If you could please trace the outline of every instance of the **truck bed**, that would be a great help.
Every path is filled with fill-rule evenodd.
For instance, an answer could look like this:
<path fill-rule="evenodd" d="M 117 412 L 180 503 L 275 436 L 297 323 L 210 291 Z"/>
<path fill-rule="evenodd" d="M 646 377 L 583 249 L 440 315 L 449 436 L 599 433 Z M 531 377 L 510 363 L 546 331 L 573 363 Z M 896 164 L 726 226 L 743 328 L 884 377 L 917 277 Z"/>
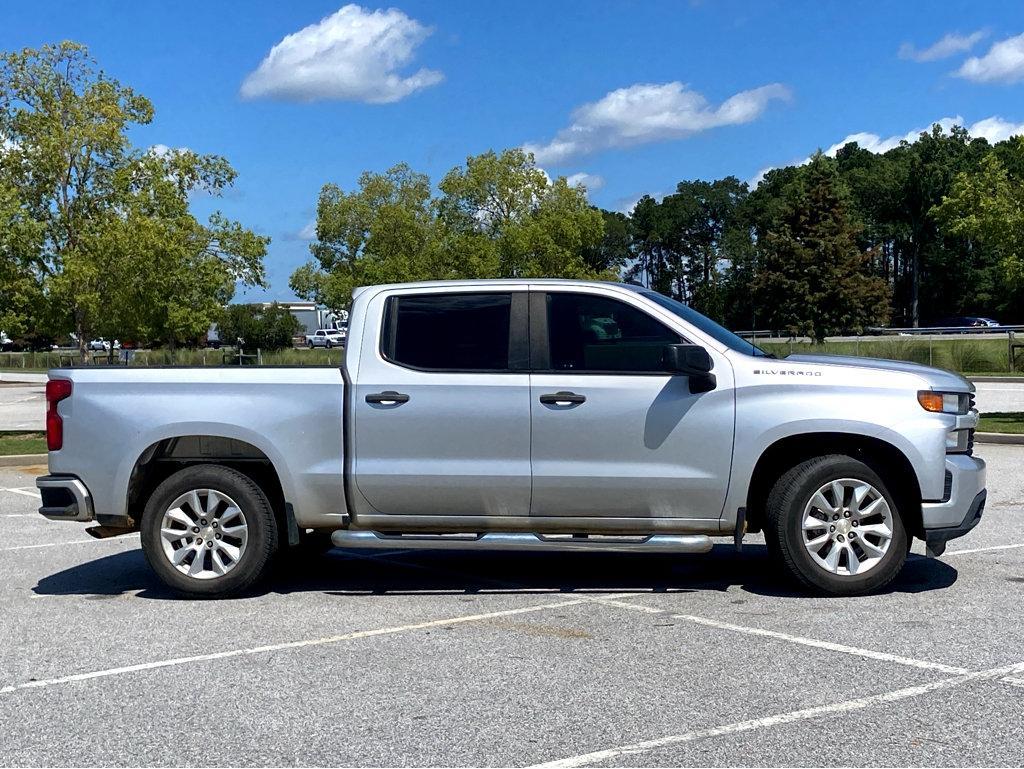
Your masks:
<path fill-rule="evenodd" d="M 117 526 L 140 513 L 124 495 L 133 472 L 143 463 L 208 454 L 222 457 L 226 448 L 237 463 L 268 458 L 277 472 L 282 494 L 299 527 L 329 527 L 340 520 L 346 511 L 343 489 L 343 410 L 345 387 L 339 367 L 248 367 L 84 368 L 52 369 L 49 376 L 73 381 L 73 396 L 58 405 L 64 424 L 63 449 L 50 453 L 50 474 L 76 474 L 89 488 L 98 523 Z M 223 436 L 217 446 L 209 439 L 188 438 L 189 436 Z"/>

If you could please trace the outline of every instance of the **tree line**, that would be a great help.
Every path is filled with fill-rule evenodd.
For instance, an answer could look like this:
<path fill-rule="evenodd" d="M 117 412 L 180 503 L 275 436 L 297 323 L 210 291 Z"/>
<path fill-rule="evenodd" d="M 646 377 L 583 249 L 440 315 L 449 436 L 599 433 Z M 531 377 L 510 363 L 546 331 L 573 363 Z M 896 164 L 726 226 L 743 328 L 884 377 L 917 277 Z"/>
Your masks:
<path fill-rule="evenodd" d="M 1024 138 L 995 143 L 938 126 L 880 155 L 851 143 L 831 157 L 818 153 L 803 163 L 771 170 L 754 187 L 736 178 L 682 181 L 661 200 L 646 195 L 627 214 L 592 207 L 582 186 L 549 176 L 520 148 L 471 156 L 436 182 L 403 163 L 382 172 L 366 171 L 350 191 L 330 182 L 320 190 L 311 259 L 292 274 L 289 287 L 298 295 L 337 311 L 348 307 L 355 286 L 432 279 L 531 277 L 624 279 L 649 285 L 734 328 L 764 328 L 816 337 L 886 324 L 910 326 L 956 314 L 993 315 L 1010 323 L 1024 318 Z M 12 336 L 75 333 L 83 346 L 92 335 L 177 344 L 194 342 L 214 321 L 244 328 L 241 311 L 228 309 L 237 286 L 264 286 L 268 238 L 217 212 L 202 222 L 189 209 L 194 194 L 218 196 L 235 182 L 235 172 L 223 156 L 131 145 L 128 129 L 153 120 L 153 106 L 144 96 L 97 71 L 84 46 L 67 42 L 0 55 L 0 328 Z"/>
<path fill-rule="evenodd" d="M 992 145 L 957 126 L 947 133 L 938 124 L 915 140 L 878 155 L 851 142 L 831 157 L 816 152 L 806 163 L 770 170 L 754 189 L 734 176 L 713 181 L 685 180 L 661 200 L 646 195 L 626 214 L 589 207 L 584 189 L 559 178 L 551 181 L 521 149 L 474 156 L 442 178 L 434 195 L 429 178 L 401 164 L 383 173 L 365 173 L 351 193 L 329 183 L 321 190 L 312 260 L 292 274 L 291 287 L 299 295 L 337 309 L 347 306 L 354 285 L 408 280 L 493 277 L 625 278 L 679 299 L 733 329 L 768 329 L 822 339 L 827 335 L 885 325 L 914 326 L 956 315 L 994 315 L 1005 321 L 1024 321 L 1024 139 L 1018 137 Z"/>

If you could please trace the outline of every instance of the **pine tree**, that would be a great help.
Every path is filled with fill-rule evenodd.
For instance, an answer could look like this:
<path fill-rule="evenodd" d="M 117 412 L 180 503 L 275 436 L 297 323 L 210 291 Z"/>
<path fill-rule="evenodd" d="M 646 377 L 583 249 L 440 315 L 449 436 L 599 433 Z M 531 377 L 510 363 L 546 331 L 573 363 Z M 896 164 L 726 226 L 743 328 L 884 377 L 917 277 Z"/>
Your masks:
<path fill-rule="evenodd" d="M 871 275 L 872 252 L 860 250 L 857 241 L 859 227 L 854 219 L 848 191 L 839 177 L 834 161 L 818 152 L 788 187 L 781 211 L 760 244 L 761 255 L 754 287 L 759 313 L 772 328 L 810 336 L 820 343 L 828 335 L 849 331 L 860 332 L 867 326 L 887 323 L 889 315 L 889 289 L 882 279 Z"/>

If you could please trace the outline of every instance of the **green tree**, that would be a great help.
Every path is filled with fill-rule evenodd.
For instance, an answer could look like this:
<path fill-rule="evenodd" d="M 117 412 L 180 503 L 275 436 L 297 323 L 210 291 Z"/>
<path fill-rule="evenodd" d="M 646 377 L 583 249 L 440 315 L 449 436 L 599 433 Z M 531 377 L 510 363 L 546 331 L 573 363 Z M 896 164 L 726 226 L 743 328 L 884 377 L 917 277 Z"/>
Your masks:
<path fill-rule="evenodd" d="M 743 247 L 742 235 L 736 231 L 740 225 L 739 210 L 748 193 L 747 185 L 732 176 L 711 182 L 697 180 L 678 183 L 675 194 L 665 197 L 661 205 L 667 209 L 672 226 L 672 249 L 678 260 L 680 298 L 705 315 L 721 320 L 725 313 L 725 291 L 724 270 L 733 258 L 732 250 Z"/>
<path fill-rule="evenodd" d="M 631 218 L 623 213 L 599 209 L 603 222 L 603 234 L 600 240 L 584 250 L 582 256 L 588 270 L 597 275 L 618 275 L 624 267 L 632 258 L 633 227 Z"/>
<path fill-rule="evenodd" d="M 320 192 L 317 209 L 316 241 L 310 247 L 314 259 L 296 270 L 291 277 L 290 286 L 297 295 L 325 306 L 336 313 L 350 305 L 353 288 L 363 285 L 449 277 L 445 256 L 440 249 L 440 238 L 433 210 L 429 178 L 401 163 L 382 174 L 366 172 L 361 175 L 358 189 L 348 194 L 335 184 L 326 184 Z"/>
<path fill-rule="evenodd" d="M 873 269 L 891 284 L 894 294 L 894 308 L 901 324 L 916 326 L 934 312 L 949 314 L 964 309 L 964 303 L 971 294 L 984 293 L 982 276 L 970 260 L 963 260 L 958 245 L 947 241 L 931 214 L 932 208 L 941 202 L 957 174 L 974 168 L 991 149 L 984 139 L 972 139 L 964 128 L 956 125 L 947 132 L 937 124 L 912 142 L 904 141 L 884 154 L 876 155 L 851 144 L 841 149 L 837 155 L 841 176 L 851 189 L 855 217 L 862 225 L 859 237 L 862 247 L 875 253 Z"/>
<path fill-rule="evenodd" d="M 33 252 L 40 231 L 35 222 L 26 216 L 18 201 L 17 192 L 0 174 L 0 329 L 13 337 L 25 334 L 36 324 L 44 305 L 38 273 L 27 255 Z M 4 150 L 0 147 L 0 167 L 5 162 Z"/>
<path fill-rule="evenodd" d="M 603 231 L 602 213 L 588 205 L 582 189 L 569 186 L 563 177 L 551 183 L 522 150 L 508 150 L 500 155 L 490 152 L 468 159 L 465 167 L 454 168 L 439 184 L 440 196 L 433 197 L 429 179 L 402 163 L 382 174 L 367 172 L 360 177 L 357 190 L 346 192 L 333 183 L 322 187 L 317 208 L 317 239 L 310 247 L 314 258 L 294 272 L 289 283 L 298 296 L 318 302 L 335 312 L 347 307 L 356 286 L 422 280 L 511 277 L 593 277 L 599 273 L 586 259 L 601 242 Z"/>
<path fill-rule="evenodd" d="M 664 294 L 676 297 L 680 294 L 677 283 L 678 275 L 678 256 L 672 247 L 672 224 L 665 210 L 657 200 L 645 194 L 634 206 L 631 216 L 634 261 L 626 268 L 626 279 L 638 282 Z"/>
<path fill-rule="evenodd" d="M 499 155 L 491 151 L 468 158 L 465 165 L 452 169 L 438 185 L 442 195 L 437 202 L 438 215 L 447 245 L 470 277 L 595 277 L 583 256 L 602 241 L 604 222 L 601 213 L 588 204 L 584 190 L 578 186 L 570 186 L 564 176 L 549 182 L 547 176 L 536 166 L 532 155 L 520 149 L 508 149 Z"/>
<path fill-rule="evenodd" d="M 733 313 L 727 310 L 727 299 L 731 291 L 728 282 L 730 274 L 736 280 L 738 263 L 749 255 L 751 233 L 743 213 L 748 191 L 746 184 L 731 176 L 711 182 L 696 180 L 679 182 L 675 192 L 658 201 L 646 195 L 635 205 L 632 216 L 632 254 L 635 258 L 626 271 L 627 276 L 688 304 L 706 315 L 720 320 Z"/>
<path fill-rule="evenodd" d="M 18 235 L 19 255 L 47 300 L 53 324 L 72 326 L 83 348 L 92 334 L 163 338 L 170 344 L 201 334 L 233 292 L 236 281 L 255 286 L 263 283 L 263 259 L 268 241 L 217 213 L 204 225 L 188 211 L 188 195 L 200 191 L 217 196 L 236 176 L 225 159 L 186 151 L 141 152 L 132 146 L 126 134 L 132 125 L 150 123 L 154 108 L 145 97 L 96 71 L 84 45 L 64 43 L 0 55 L 0 133 L 7 148 L 0 159 L 0 185 L 14 191 L 18 216 L 35 224 Z"/>
<path fill-rule="evenodd" d="M 861 331 L 865 326 L 888 322 L 889 291 L 880 278 L 869 274 L 871 254 L 861 250 L 857 243 L 858 229 L 852 220 L 849 194 L 838 175 L 835 162 L 818 152 L 787 188 L 784 204 L 777 220 L 759 243 L 759 270 L 753 286 L 770 327 L 810 336 L 820 343 L 827 335 L 848 330 Z"/>
<path fill-rule="evenodd" d="M 277 350 L 292 347 L 293 338 L 302 332 L 302 327 L 298 320 L 285 308 L 275 303 L 266 306 L 259 304 L 232 304 L 225 309 L 218 328 L 221 341 L 227 344 L 234 344 L 238 338 L 244 339 L 244 345 L 246 349 Z"/>
<path fill-rule="evenodd" d="M 932 214 L 945 233 L 962 241 L 968 258 L 980 248 L 994 255 L 999 268 L 998 276 L 1010 295 L 1017 294 L 1024 285 L 1024 179 L 1012 177 L 999 155 L 992 153 L 984 157 L 976 171 L 959 173 L 942 203 L 932 209 Z M 1014 159 L 1024 167 L 1024 137 L 1019 137 L 1009 142 L 1003 153 L 1012 163 Z"/>

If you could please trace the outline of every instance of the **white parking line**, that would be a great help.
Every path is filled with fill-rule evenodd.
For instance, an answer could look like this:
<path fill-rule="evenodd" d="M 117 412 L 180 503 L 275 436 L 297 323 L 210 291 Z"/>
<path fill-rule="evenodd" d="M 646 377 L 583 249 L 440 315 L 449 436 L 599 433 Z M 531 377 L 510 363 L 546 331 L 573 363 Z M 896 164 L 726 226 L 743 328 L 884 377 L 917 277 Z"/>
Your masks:
<path fill-rule="evenodd" d="M 62 684 L 96 679 L 143 671 L 221 659 L 332 644 L 339 642 L 437 627 L 448 626 L 495 618 L 525 614 L 589 603 L 588 597 L 485 613 L 447 618 L 391 627 L 360 631 L 322 638 L 303 640 L 169 659 L 54 678 L 37 680 L 0 687 L 0 694 L 8 694 L 20 690 L 49 687 Z"/>
<path fill-rule="evenodd" d="M 949 674 L 960 675 L 970 672 L 968 669 L 860 648 L 758 628 L 732 624 L 698 616 L 673 613 L 672 618 L 685 620 L 693 623 L 744 634 L 764 637 L 786 642 L 865 658 L 877 661 L 883 661 L 923 669 L 934 670 Z"/>
<path fill-rule="evenodd" d="M 5 552 L 55 547 L 59 547 L 67 545 L 72 545 L 92 543 L 117 541 L 121 538 L 115 537 L 113 538 L 100 539 L 96 538 L 61 542 L 26 545 L 0 548 L 0 552 Z"/>
<path fill-rule="evenodd" d="M 943 557 L 950 556 L 971 554 L 994 551 L 1015 549 L 1024 547 L 1024 543 L 1011 544 L 960 550 L 946 551 Z"/>
<path fill-rule="evenodd" d="M 667 610 L 636 604 L 631 601 L 601 598 L 594 598 L 595 602 L 648 612 L 668 614 L 672 619 L 679 619 L 709 627 L 791 643 L 864 658 L 882 662 L 887 662 L 916 668 L 936 671 L 954 675 L 961 675 L 973 672 L 966 668 L 856 647 L 759 628 L 734 624 L 695 615 L 674 614 Z M 1024 685 L 1024 681 L 1007 677 L 1003 682 L 1018 686 Z"/>
<path fill-rule="evenodd" d="M 41 495 L 37 490 L 25 488 L 0 488 L 0 491 L 6 491 L 12 493 L 30 497 L 37 499 L 41 499 Z"/>
<path fill-rule="evenodd" d="M 534 769 L 580 767 L 602 762 L 612 761 L 617 765 L 634 764 L 638 762 L 622 759 L 657 749 L 708 738 L 782 725 L 848 711 L 858 710 L 920 696 L 935 691 L 1024 672 L 1024 662 L 1010 665 L 969 673 L 924 684 L 875 695 L 738 722 L 712 728 L 659 738 L 557 760 L 537 765 Z"/>

